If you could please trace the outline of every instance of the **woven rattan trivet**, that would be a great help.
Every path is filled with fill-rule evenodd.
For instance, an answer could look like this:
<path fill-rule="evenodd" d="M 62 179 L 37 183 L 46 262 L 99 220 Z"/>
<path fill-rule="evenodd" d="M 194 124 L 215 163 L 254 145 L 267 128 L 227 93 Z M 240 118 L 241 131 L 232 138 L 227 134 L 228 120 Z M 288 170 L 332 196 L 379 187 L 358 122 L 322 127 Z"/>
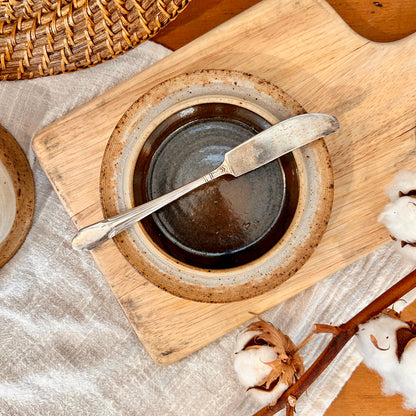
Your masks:
<path fill-rule="evenodd" d="M 186 7 L 190 0 L 0 0 L 0 80 L 11 80 L 31 78 L 73 71 L 95 65 L 123 53 L 155 35 Z"/>

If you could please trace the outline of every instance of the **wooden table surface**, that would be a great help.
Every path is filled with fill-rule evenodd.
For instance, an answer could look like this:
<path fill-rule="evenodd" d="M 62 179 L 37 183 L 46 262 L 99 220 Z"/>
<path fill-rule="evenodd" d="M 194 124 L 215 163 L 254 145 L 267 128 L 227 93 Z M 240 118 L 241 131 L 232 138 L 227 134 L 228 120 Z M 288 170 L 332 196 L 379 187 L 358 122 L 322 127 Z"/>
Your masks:
<path fill-rule="evenodd" d="M 382 0 L 378 1 L 364 0 L 326 0 L 358 34 L 377 42 L 387 42 L 400 39 L 416 31 L 416 0 Z M 400 396 L 384 397 L 381 392 L 380 385 L 380 377 L 361 364 L 344 387 L 338 397 L 327 411 L 324 416 L 416 416 L 416 411 L 409 411 L 402 408 L 402 400 Z M 187 8 L 157 36 L 153 40 L 171 49 L 175 50 L 186 44 L 227 20 L 259 2 L 261 0 L 192 0 Z M 406 319 L 416 319 L 416 302 L 406 308 Z"/>

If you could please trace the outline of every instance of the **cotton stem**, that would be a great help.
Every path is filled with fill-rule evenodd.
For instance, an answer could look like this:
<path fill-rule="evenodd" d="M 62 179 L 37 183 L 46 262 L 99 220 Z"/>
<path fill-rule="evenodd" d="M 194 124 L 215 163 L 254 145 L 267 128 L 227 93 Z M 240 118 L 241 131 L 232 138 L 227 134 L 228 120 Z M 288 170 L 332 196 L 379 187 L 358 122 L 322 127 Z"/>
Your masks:
<path fill-rule="evenodd" d="M 331 340 L 325 349 L 317 359 L 305 373 L 300 377 L 298 381 L 289 388 L 279 399 L 276 403 L 265 407 L 258 411 L 254 416 L 271 416 L 285 407 L 290 406 L 290 400 L 298 400 L 299 398 L 327 367 L 357 331 L 359 325 L 366 322 L 383 311 L 411 290 L 416 287 L 416 270 L 409 274 L 385 292 L 343 325 L 336 327 L 337 331 L 329 331 L 334 334 Z M 330 325 L 320 325 L 319 328 L 329 330 Z"/>

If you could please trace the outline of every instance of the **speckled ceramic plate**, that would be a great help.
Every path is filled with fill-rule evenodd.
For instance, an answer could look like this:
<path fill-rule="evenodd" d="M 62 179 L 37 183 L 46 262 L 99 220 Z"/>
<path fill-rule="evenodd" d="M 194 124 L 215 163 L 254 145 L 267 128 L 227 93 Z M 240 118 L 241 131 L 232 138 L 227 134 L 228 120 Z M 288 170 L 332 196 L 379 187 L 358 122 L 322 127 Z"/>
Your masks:
<path fill-rule="evenodd" d="M 277 286 L 292 276 L 307 260 L 322 237 L 331 212 L 333 193 L 332 169 L 324 140 L 319 140 L 240 178 L 222 178 L 195 191 L 164 208 L 113 239 L 127 260 L 144 276 L 158 286 L 178 296 L 200 301 L 215 302 L 235 301 L 255 296 Z M 249 75 L 231 71 L 205 70 L 172 78 L 155 87 L 133 104 L 119 122 L 108 143 L 103 159 L 101 175 L 101 194 L 104 216 L 110 217 L 167 192 L 203 175 L 219 165 L 225 152 L 260 131 L 282 120 L 303 112 L 302 107 L 277 87 Z"/>
<path fill-rule="evenodd" d="M 17 142 L 4 128 L 0 126 L 0 268 L 11 259 L 18 250 L 24 241 L 31 226 L 34 212 L 35 202 L 35 187 L 32 172 L 26 157 L 24 153 Z"/>

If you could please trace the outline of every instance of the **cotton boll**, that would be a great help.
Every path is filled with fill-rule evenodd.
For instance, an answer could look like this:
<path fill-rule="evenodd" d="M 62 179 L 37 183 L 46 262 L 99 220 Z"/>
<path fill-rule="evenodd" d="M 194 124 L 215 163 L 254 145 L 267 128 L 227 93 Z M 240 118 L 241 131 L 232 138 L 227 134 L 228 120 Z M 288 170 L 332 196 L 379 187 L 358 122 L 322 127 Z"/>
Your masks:
<path fill-rule="evenodd" d="M 407 244 L 403 244 L 403 242 L 399 240 L 397 240 L 393 242 L 393 247 L 395 248 L 396 252 L 400 254 L 404 260 L 408 261 L 409 263 L 414 264 L 416 263 L 416 247 L 413 245 Z"/>
<path fill-rule="evenodd" d="M 400 379 L 401 392 L 405 399 L 404 406 L 409 409 L 416 409 L 416 337 L 413 340 L 409 342 L 404 351 L 400 361 L 400 372 L 402 377 Z"/>
<path fill-rule="evenodd" d="M 407 325 L 401 321 L 390 317 L 386 315 L 380 315 L 359 326 L 357 333 L 357 345 L 360 352 L 363 357 L 365 363 L 368 367 L 377 371 L 382 375 L 391 373 L 396 371 L 399 363 L 396 353 L 397 346 L 396 333 L 396 329 Z M 377 340 L 378 349 L 374 344 L 372 336 Z"/>
<path fill-rule="evenodd" d="M 398 350 L 397 331 L 404 329 L 413 336 L 408 324 L 400 320 L 384 314 L 382 314 L 359 326 L 357 333 L 357 346 L 363 358 L 364 363 L 370 368 L 378 372 L 383 377 L 383 392 L 387 395 L 392 395 L 398 393 L 402 394 L 405 400 L 405 405 L 407 408 L 416 409 L 416 338 L 411 338 L 405 347 L 403 353 L 398 355 L 400 348 Z"/>
<path fill-rule="evenodd" d="M 276 401 L 289 386 L 281 382 L 279 382 L 273 390 L 269 392 L 250 388 L 262 382 L 271 371 L 271 367 L 264 363 L 270 362 L 276 359 L 277 355 L 270 346 L 263 346 L 259 348 L 241 351 L 237 353 L 234 362 L 234 368 L 241 384 L 248 389 L 248 393 L 260 406 L 265 406 Z"/>
<path fill-rule="evenodd" d="M 400 171 L 386 190 L 386 191 L 392 202 L 386 205 L 383 211 L 378 218 L 379 222 L 383 223 L 389 231 L 393 239 L 399 241 L 395 245 L 396 250 L 407 260 L 416 264 L 416 247 L 414 244 L 416 241 L 416 172 L 404 171 Z"/>
<path fill-rule="evenodd" d="M 387 187 L 386 192 L 392 202 L 400 197 L 400 193 L 405 194 L 409 193 L 411 191 L 416 189 L 416 172 L 406 171 L 401 171 L 396 175 L 391 184 Z"/>
<path fill-rule="evenodd" d="M 401 241 L 412 243 L 416 241 L 416 198 L 404 196 L 386 205 L 378 220 L 387 227 L 393 237 Z"/>
<path fill-rule="evenodd" d="M 252 322 L 236 339 L 234 367 L 241 384 L 246 388 L 248 392 L 257 402 L 263 406 L 276 402 L 280 397 L 304 372 L 303 359 L 299 354 L 296 345 L 280 330 L 258 316 L 258 321 Z"/>
<path fill-rule="evenodd" d="M 250 331 L 244 330 L 237 335 L 234 351 L 236 353 L 237 353 L 243 350 L 246 345 L 249 341 L 251 339 L 257 335 L 259 335 L 262 333 L 259 331 Z"/>
<path fill-rule="evenodd" d="M 270 373 L 271 369 L 266 363 L 276 359 L 276 354 L 270 346 L 263 346 L 257 349 L 250 349 L 242 351 L 236 354 L 234 362 L 234 368 L 242 385 L 247 388 L 255 386 L 263 380 Z"/>
<path fill-rule="evenodd" d="M 263 391 L 254 389 L 250 389 L 248 392 L 253 399 L 261 406 L 264 407 L 270 404 L 275 403 L 286 390 L 289 386 L 285 383 L 279 382 L 277 386 L 270 392 Z"/>

